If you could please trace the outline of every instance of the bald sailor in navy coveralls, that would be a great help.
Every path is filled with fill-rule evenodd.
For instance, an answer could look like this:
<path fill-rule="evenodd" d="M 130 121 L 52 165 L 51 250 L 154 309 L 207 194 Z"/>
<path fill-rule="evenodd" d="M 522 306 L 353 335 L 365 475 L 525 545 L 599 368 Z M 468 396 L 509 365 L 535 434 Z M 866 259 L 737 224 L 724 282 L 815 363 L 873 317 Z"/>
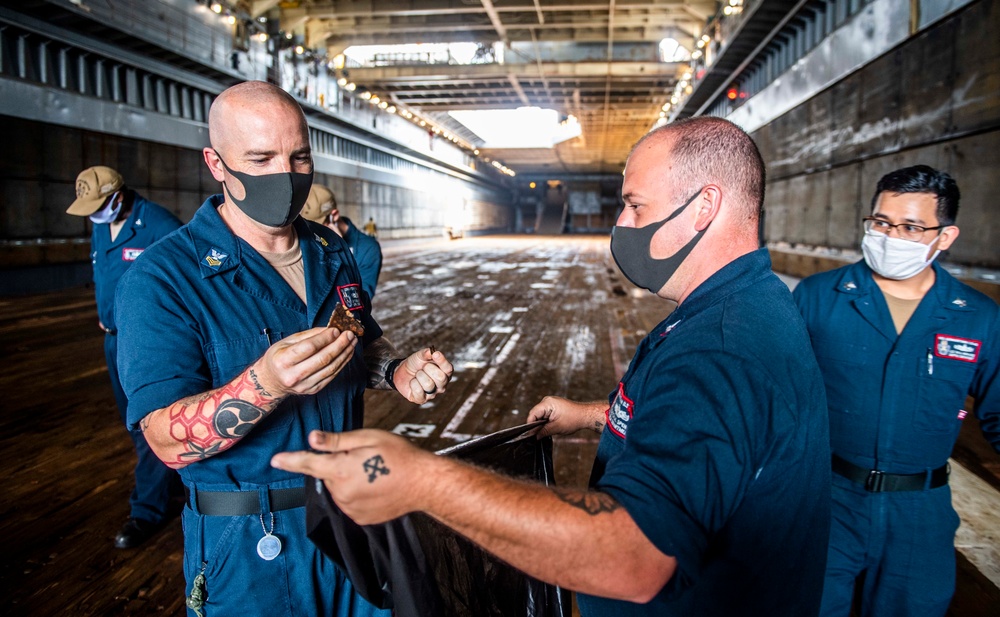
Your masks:
<path fill-rule="evenodd" d="M 966 416 L 966 396 L 975 398 L 974 412 L 988 441 L 1000 452 L 1000 313 L 994 301 L 952 277 L 934 259 L 957 240 L 960 230 L 955 224 L 959 201 L 958 185 L 948 174 L 920 164 L 889 173 L 878 182 L 872 202 L 872 213 L 864 219 L 863 261 L 804 279 L 793 294 L 805 319 L 827 389 L 833 462 L 833 517 L 822 616 L 849 617 L 855 581 L 863 574 L 861 616 L 940 616 L 946 614 L 955 586 L 954 536 L 960 521 L 951 504 L 948 459 Z"/>
<path fill-rule="evenodd" d="M 424 349 L 405 357 L 398 354 L 371 315 L 371 304 L 347 244 L 331 230 L 298 217 L 311 185 L 313 166 L 305 117 L 295 100 L 274 85 L 248 81 L 223 91 L 211 106 L 209 121 L 211 147 L 204 150 L 205 162 L 225 191 L 206 200 L 190 223 L 149 250 L 121 282 L 117 301 L 123 332 L 118 354 L 129 399 L 129 423 L 142 429 L 157 456 L 179 472 L 191 495 L 183 516 L 188 617 L 252 616 L 359 617 L 388 614 L 358 597 L 343 573 L 306 538 L 304 477 L 269 466 L 270 457 L 281 450 L 303 448 L 310 430 L 342 431 L 362 427 L 364 388 L 394 389 L 407 400 L 420 405 L 443 392 L 453 368 L 440 352 Z M 338 303 L 355 316 L 364 333 L 326 326 Z"/>

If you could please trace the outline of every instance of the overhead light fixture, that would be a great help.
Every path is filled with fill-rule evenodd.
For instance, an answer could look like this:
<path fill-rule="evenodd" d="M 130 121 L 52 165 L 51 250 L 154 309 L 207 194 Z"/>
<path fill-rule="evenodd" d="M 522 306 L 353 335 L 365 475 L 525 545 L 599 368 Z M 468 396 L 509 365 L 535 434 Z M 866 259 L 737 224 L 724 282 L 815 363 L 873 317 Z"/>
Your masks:
<path fill-rule="evenodd" d="M 379 108 L 383 109 L 387 109 L 388 108 L 388 104 L 386 101 L 382 101 L 378 103 Z"/>
<path fill-rule="evenodd" d="M 342 77 L 337 80 L 337 84 L 342 87 L 346 86 L 348 82 L 347 78 Z"/>
<path fill-rule="evenodd" d="M 237 20 L 235 16 L 234 15 L 231 15 L 227 16 L 225 21 L 230 25 L 235 25 Z"/>
<path fill-rule="evenodd" d="M 361 93 L 361 95 L 360 95 L 362 99 L 368 100 L 372 98 L 372 94 L 370 92 L 366 91 Z"/>
<path fill-rule="evenodd" d="M 395 114 L 396 112 L 397 111 L 395 106 L 388 106 L 388 109 L 387 107 L 386 111 L 391 114 Z"/>
<path fill-rule="evenodd" d="M 210 4 L 210 9 L 217 14 L 221 14 L 223 8 L 221 4 L 217 2 Z"/>
<path fill-rule="evenodd" d="M 263 43 L 263 42 L 267 42 L 268 38 L 268 34 L 264 32 L 261 32 L 256 35 L 257 40 Z"/>
<path fill-rule="evenodd" d="M 303 54 L 305 50 L 303 46 L 299 45 L 294 48 L 295 53 L 299 55 Z"/>
<path fill-rule="evenodd" d="M 345 89 L 352 92 L 356 90 L 356 84 L 352 83 L 347 83 L 345 87 Z"/>

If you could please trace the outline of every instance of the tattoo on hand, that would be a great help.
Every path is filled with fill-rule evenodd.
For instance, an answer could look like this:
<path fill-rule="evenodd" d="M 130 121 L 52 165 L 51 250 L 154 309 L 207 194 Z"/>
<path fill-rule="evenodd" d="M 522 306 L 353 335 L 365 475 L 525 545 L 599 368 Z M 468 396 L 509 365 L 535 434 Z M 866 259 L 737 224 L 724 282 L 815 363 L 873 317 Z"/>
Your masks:
<path fill-rule="evenodd" d="M 586 512 L 591 515 L 613 512 L 621 507 L 611 496 L 604 493 L 593 491 L 586 492 L 562 490 L 556 489 L 555 493 L 561 500 Z"/>
<path fill-rule="evenodd" d="M 380 455 L 375 455 L 364 462 L 363 466 L 364 470 L 368 475 L 369 484 L 375 481 L 379 475 L 388 475 L 391 471 L 385 464 L 383 457 Z"/>

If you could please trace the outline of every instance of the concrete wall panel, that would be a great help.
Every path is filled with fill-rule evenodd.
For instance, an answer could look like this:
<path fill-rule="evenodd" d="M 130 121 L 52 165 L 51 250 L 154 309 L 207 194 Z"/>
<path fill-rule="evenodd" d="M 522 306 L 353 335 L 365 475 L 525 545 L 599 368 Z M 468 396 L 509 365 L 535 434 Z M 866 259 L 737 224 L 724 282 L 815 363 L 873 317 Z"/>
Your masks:
<path fill-rule="evenodd" d="M 968 10 L 962 12 L 956 19 L 956 34 L 953 44 L 955 51 L 955 67 L 954 88 L 952 92 L 952 122 L 954 131 L 969 131 L 996 126 L 997 118 L 1000 113 L 1000 16 L 1000 3 L 992 1 L 979 2 Z"/>
<path fill-rule="evenodd" d="M 856 160 L 861 152 L 861 146 L 854 138 L 854 124 L 859 115 L 861 82 L 859 74 L 855 73 L 830 88 L 830 103 L 831 107 L 830 120 L 830 133 L 825 139 L 830 151 L 830 164 L 837 165 Z"/>
<path fill-rule="evenodd" d="M 922 144 L 935 140 L 948 132 L 951 121 L 950 111 L 953 85 L 956 32 L 956 22 L 952 20 L 923 33 L 905 48 L 905 53 L 898 53 L 900 94 L 899 118 L 905 120 L 901 123 L 900 145 L 904 147 Z"/>
<path fill-rule="evenodd" d="M 826 246 L 844 249 L 854 249 L 858 247 L 862 231 L 860 219 L 868 214 L 867 201 L 860 187 L 860 165 L 849 165 L 832 169 L 829 174 L 830 196 L 826 235 L 827 239 Z"/>
<path fill-rule="evenodd" d="M 997 194 L 997 176 L 1000 169 L 1000 132 L 995 131 L 973 136 L 953 142 L 942 150 L 942 157 L 947 160 L 943 164 L 955 178 L 961 191 L 961 197 L 957 224 L 961 230 L 960 237 L 950 252 L 950 258 L 959 263 L 967 263 L 971 265 L 994 265 L 1000 252 L 997 247 L 1000 236 L 1000 201 Z"/>
<path fill-rule="evenodd" d="M 5 238 L 18 239 L 35 237 L 38 233 L 44 229 L 44 221 L 39 205 L 43 200 L 42 183 L 36 180 L 11 179 L 0 180 L 0 198 L 4 204 L 3 211 L 0 215 L 0 228 Z"/>
<path fill-rule="evenodd" d="M 60 130 L 52 125 L 44 127 L 40 124 L 9 120 L 4 123 L 7 127 L 27 126 L 29 131 L 34 135 L 34 139 L 42 139 L 42 156 L 32 168 L 26 170 L 20 177 L 25 178 L 30 177 L 60 179 L 73 183 L 76 177 L 85 166 L 83 159 L 83 147 L 82 132 L 77 130 Z M 12 152 L 17 152 L 17 156 L 6 157 L 12 159 L 20 159 L 20 150 L 26 146 L 21 142 L 11 142 Z M 30 156 L 33 145 L 26 148 Z"/>
<path fill-rule="evenodd" d="M 783 240 L 792 237 L 786 229 L 786 223 L 790 206 L 789 193 L 786 180 L 779 180 L 768 185 L 765 200 L 765 237 L 769 240 Z"/>

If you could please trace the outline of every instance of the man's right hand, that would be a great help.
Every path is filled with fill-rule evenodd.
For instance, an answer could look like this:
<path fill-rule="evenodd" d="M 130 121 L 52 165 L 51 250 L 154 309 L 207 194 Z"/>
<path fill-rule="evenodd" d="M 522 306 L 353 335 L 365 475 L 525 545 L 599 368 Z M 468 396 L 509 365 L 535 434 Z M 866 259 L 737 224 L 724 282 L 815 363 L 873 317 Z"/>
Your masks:
<path fill-rule="evenodd" d="M 551 435 L 567 435 L 586 428 L 599 433 L 603 430 L 606 420 L 605 412 L 608 407 L 606 402 L 601 401 L 581 403 L 554 396 L 547 396 L 530 410 L 527 420 L 528 423 L 539 420 L 549 420 L 535 435 L 539 438 Z"/>
<path fill-rule="evenodd" d="M 316 327 L 287 337 L 271 345 L 265 353 L 255 364 L 255 371 L 261 387 L 271 396 L 280 398 L 292 394 L 314 394 L 329 384 L 351 359 L 357 344 L 357 338 L 354 333 L 327 327 Z"/>

